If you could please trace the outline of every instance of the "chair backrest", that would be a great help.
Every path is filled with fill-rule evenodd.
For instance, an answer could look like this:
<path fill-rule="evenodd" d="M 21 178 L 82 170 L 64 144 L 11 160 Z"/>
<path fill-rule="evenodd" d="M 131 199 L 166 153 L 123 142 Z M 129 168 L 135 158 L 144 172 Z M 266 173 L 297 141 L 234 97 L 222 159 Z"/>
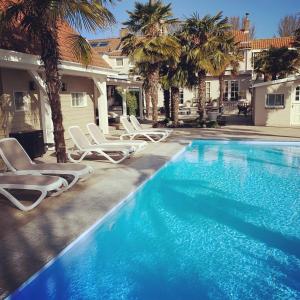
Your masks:
<path fill-rule="evenodd" d="M 0 141 L 0 155 L 7 166 L 11 171 L 21 170 L 25 168 L 27 168 L 33 164 L 32 160 L 30 158 L 24 149 L 18 141 L 14 138 L 5 138 L 1 140 Z"/>
<path fill-rule="evenodd" d="M 69 127 L 68 131 L 74 143 L 79 150 L 83 150 L 90 147 L 91 145 L 91 144 L 88 139 L 83 132 L 79 126 L 73 126 Z"/>
<path fill-rule="evenodd" d="M 129 121 L 128 122 L 127 116 L 121 116 L 120 119 L 121 124 L 122 124 L 126 131 L 126 132 L 130 134 L 130 133 L 134 133 L 136 131 L 135 129 Z"/>
<path fill-rule="evenodd" d="M 107 142 L 107 141 L 103 133 L 99 127 L 94 123 L 90 123 L 86 125 L 89 133 L 93 140 L 96 144 L 99 144 Z"/>
<path fill-rule="evenodd" d="M 143 130 L 142 126 L 141 125 L 136 117 L 137 116 L 131 115 L 130 118 L 130 120 L 133 126 L 136 130 Z"/>

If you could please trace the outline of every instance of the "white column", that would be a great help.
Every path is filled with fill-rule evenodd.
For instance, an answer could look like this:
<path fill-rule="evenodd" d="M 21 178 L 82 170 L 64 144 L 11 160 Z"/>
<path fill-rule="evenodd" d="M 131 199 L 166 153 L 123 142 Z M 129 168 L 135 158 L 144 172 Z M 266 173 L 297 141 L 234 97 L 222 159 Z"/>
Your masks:
<path fill-rule="evenodd" d="M 139 113 L 140 119 L 143 119 L 144 118 L 143 113 L 144 104 L 143 97 L 143 90 L 141 86 L 139 89 Z"/>
<path fill-rule="evenodd" d="M 105 79 L 93 77 L 93 79 L 95 86 L 95 95 L 98 106 L 99 122 L 99 126 L 101 130 L 102 130 L 104 134 L 108 134 L 109 132 L 108 119 L 108 115 L 107 94 L 107 87 Z"/>
<path fill-rule="evenodd" d="M 40 76 L 36 71 L 29 70 L 28 72 L 33 79 L 34 81 L 37 85 L 39 89 L 39 96 L 41 108 L 41 122 L 43 133 L 44 143 L 49 144 L 54 144 L 53 126 L 51 110 L 46 90 L 46 85 L 43 80 Z"/>
<path fill-rule="evenodd" d="M 122 104 L 123 116 L 127 116 L 127 107 L 126 98 L 126 94 L 127 90 L 125 88 L 123 89 L 122 90 Z"/>

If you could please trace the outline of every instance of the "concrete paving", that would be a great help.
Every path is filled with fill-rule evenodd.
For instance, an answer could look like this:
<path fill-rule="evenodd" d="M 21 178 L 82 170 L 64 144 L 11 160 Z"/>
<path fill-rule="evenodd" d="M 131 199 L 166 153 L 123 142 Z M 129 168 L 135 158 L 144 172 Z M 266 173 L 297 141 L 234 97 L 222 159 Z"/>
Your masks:
<path fill-rule="evenodd" d="M 71 242 L 114 207 L 125 197 L 154 173 L 193 139 L 228 139 L 300 141 L 300 128 L 278 128 L 247 126 L 228 126 L 217 129 L 178 129 L 167 142 L 156 144 L 149 144 L 146 150 L 132 158 L 126 160 L 117 166 L 103 161 L 85 160 L 84 163 L 93 166 L 96 173 L 85 182 L 79 183 L 69 191 L 58 197 L 48 198 L 38 207 L 32 211 L 24 213 L 9 204 L 7 200 L 0 198 L 0 299 L 16 288 L 38 270 L 47 262 L 54 257 Z M 47 156 L 41 160 L 55 161 L 54 156 Z M 29 198 L 33 195 L 24 195 Z"/>

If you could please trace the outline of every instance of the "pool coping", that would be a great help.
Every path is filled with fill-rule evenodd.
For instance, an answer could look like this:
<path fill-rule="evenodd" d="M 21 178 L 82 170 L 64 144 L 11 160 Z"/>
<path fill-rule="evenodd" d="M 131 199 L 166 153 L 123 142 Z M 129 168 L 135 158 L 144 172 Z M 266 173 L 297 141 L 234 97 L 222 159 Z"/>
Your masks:
<path fill-rule="evenodd" d="M 83 239 L 89 234 L 96 230 L 110 217 L 117 213 L 123 206 L 133 199 L 133 195 L 139 191 L 159 173 L 180 156 L 189 147 L 194 144 L 207 144 L 205 145 L 214 144 L 235 144 L 248 145 L 246 144 L 255 145 L 255 144 L 262 145 L 271 145 L 300 146 L 300 141 L 273 141 L 251 140 L 239 140 L 235 139 L 229 140 L 224 140 L 209 138 L 211 139 L 199 139 L 193 140 L 176 153 L 157 170 L 148 178 L 138 186 L 136 189 L 120 200 L 120 202 L 116 205 L 76 238 L 54 257 L 48 262 L 38 271 L 31 276 L 10 294 L 4 299 L 9 300 L 15 296 L 39 276 L 43 272 L 53 264 L 61 257 L 69 251 L 78 243 Z"/>

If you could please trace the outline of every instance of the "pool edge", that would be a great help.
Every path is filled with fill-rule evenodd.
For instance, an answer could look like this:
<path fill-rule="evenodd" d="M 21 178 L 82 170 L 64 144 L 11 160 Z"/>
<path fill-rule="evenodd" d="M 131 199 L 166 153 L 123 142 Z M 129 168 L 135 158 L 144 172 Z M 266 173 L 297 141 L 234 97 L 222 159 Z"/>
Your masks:
<path fill-rule="evenodd" d="M 38 271 L 33 274 L 24 282 L 17 288 L 11 292 L 8 296 L 3 299 L 5 300 L 11 300 L 14 295 L 21 291 L 41 274 L 45 270 L 55 263 L 58 259 L 69 251 L 74 246 L 89 234 L 95 230 L 103 224 L 106 220 L 120 209 L 127 203 L 131 200 L 133 195 L 143 188 L 143 186 L 153 179 L 155 175 L 160 172 L 185 151 L 188 147 L 192 145 L 193 140 L 181 148 L 180 150 L 163 163 L 161 167 L 156 170 L 152 175 L 140 184 L 132 191 L 127 195 L 121 199 L 119 203 L 101 217 L 94 223 L 88 228 L 84 231 L 69 244 L 64 248 L 54 257 L 44 265 Z"/>

